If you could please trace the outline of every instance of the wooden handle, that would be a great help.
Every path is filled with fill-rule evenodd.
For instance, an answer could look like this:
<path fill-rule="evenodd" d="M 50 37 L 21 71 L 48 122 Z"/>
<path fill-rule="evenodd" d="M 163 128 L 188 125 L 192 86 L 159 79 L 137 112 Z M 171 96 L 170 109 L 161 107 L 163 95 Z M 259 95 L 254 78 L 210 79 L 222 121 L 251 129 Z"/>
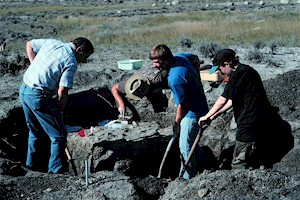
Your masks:
<path fill-rule="evenodd" d="M 66 147 L 65 150 L 65 152 L 67 156 L 68 160 L 72 160 L 72 158 L 68 149 L 68 147 Z"/>

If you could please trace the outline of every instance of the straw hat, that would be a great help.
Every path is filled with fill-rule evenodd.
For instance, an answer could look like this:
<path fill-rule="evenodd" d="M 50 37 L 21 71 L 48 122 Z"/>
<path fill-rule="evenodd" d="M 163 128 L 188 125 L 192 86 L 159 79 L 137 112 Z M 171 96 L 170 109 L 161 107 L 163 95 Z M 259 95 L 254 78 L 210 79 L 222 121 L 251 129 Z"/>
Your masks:
<path fill-rule="evenodd" d="M 150 82 L 147 77 L 141 74 L 134 74 L 126 81 L 125 86 L 125 92 L 127 97 L 135 100 L 139 100 L 141 99 L 148 93 L 150 85 Z"/>

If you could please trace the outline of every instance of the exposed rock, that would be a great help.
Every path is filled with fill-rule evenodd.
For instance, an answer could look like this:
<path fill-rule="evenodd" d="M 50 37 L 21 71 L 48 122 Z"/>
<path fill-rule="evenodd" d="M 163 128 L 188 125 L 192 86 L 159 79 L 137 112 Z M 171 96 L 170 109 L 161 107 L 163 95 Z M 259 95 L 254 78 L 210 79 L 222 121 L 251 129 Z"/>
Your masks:
<path fill-rule="evenodd" d="M 280 0 L 280 3 L 283 4 L 288 4 L 289 2 L 289 0 Z"/>
<path fill-rule="evenodd" d="M 171 5 L 175 6 L 181 3 L 180 2 L 179 0 L 173 0 L 171 3 Z"/>

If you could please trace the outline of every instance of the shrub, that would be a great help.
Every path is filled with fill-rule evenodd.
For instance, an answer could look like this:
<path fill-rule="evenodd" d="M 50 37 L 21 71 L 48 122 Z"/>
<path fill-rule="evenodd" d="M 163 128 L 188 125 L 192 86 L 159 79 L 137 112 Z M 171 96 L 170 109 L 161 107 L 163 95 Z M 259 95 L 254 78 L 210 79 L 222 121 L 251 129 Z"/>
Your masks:
<path fill-rule="evenodd" d="M 277 47 L 283 47 L 285 45 L 283 39 L 278 37 L 273 39 L 269 42 L 268 46 L 271 50 L 274 54 L 274 50 L 275 51 Z"/>
<path fill-rule="evenodd" d="M 270 60 L 270 56 L 268 56 L 268 55 L 261 52 L 255 49 L 253 50 L 249 50 L 246 55 L 247 55 L 247 58 L 251 61 L 255 63 L 270 63 L 271 59 Z"/>
<path fill-rule="evenodd" d="M 217 51 L 223 48 L 224 47 L 222 47 L 218 44 L 214 42 L 206 40 L 205 40 L 200 43 L 199 51 L 200 51 L 204 56 L 208 58 L 212 58 L 216 51 Z"/>

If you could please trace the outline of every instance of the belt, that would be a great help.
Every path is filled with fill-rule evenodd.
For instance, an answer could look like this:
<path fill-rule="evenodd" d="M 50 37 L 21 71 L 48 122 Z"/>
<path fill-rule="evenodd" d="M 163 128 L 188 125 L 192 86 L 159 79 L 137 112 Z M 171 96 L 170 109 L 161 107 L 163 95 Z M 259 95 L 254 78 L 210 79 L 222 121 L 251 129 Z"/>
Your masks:
<path fill-rule="evenodd" d="M 23 82 L 23 84 L 25 87 L 26 88 L 30 88 L 32 90 L 38 90 L 44 95 L 46 96 L 44 97 L 51 98 L 55 98 L 58 96 L 55 94 L 53 94 L 46 91 L 45 88 L 39 87 L 31 87 L 27 85 L 27 84 Z"/>
<path fill-rule="evenodd" d="M 43 91 L 45 90 L 41 87 L 31 87 L 25 83 L 23 81 L 23 85 L 27 88 L 40 90 Z"/>

